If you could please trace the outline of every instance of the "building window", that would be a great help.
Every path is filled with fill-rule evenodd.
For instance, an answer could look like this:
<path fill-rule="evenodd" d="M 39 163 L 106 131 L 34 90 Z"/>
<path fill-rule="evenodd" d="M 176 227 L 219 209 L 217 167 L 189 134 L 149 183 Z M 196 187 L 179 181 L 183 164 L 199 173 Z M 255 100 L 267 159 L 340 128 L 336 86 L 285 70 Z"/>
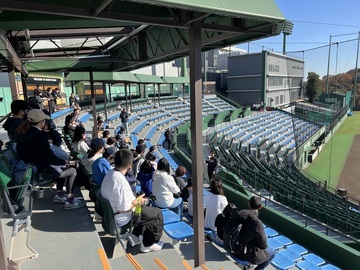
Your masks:
<path fill-rule="evenodd" d="M 269 64 L 268 67 L 268 71 L 273 72 L 279 72 L 279 65 L 277 65 Z"/>
<path fill-rule="evenodd" d="M 299 87 L 301 86 L 302 78 L 292 78 L 291 85 L 291 87 Z"/>
<path fill-rule="evenodd" d="M 283 84 L 283 78 L 275 77 L 272 77 L 268 78 L 268 85 L 271 86 L 282 86 Z"/>

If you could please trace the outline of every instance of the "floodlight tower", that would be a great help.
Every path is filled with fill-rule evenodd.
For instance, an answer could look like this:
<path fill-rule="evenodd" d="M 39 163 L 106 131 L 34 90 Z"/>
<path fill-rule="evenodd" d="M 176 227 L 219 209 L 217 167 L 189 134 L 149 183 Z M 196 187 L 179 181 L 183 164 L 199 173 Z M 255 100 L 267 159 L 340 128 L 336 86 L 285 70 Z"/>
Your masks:
<path fill-rule="evenodd" d="M 288 20 L 287 19 L 284 23 L 283 30 L 282 29 L 283 37 L 283 55 L 287 54 L 286 53 L 286 37 L 287 35 L 291 35 L 293 30 L 294 23 Z"/>

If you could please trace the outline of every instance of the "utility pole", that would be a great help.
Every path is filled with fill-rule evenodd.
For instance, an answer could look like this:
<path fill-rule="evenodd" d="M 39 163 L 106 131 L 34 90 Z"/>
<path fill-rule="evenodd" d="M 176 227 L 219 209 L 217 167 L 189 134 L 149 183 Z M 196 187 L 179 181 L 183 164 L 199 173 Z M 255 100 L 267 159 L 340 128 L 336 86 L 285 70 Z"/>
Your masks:
<path fill-rule="evenodd" d="M 355 98 L 357 87 L 357 81 L 358 65 L 358 59 L 359 51 L 360 35 L 360 31 L 358 34 L 357 52 L 356 59 L 355 76 L 354 85 L 353 94 L 352 105 L 351 103 L 352 109 L 351 107 L 352 111 L 355 106 Z"/>

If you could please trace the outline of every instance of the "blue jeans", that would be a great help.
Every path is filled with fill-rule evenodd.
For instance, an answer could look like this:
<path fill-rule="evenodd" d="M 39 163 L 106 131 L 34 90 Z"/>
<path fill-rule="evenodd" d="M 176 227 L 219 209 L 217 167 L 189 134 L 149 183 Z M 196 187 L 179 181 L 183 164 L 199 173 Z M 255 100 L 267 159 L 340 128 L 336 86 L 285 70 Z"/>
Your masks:
<path fill-rule="evenodd" d="M 274 250 L 273 250 L 269 248 L 266 249 L 269 254 L 269 259 L 266 261 L 256 266 L 255 270 L 262 270 L 266 268 L 271 262 L 275 256 L 275 254 Z"/>
<path fill-rule="evenodd" d="M 177 214 L 181 217 L 183 212 L 183 202 L 182 198 L 174 198 L 174 200 L 173 204 L 168 208 Z"/>

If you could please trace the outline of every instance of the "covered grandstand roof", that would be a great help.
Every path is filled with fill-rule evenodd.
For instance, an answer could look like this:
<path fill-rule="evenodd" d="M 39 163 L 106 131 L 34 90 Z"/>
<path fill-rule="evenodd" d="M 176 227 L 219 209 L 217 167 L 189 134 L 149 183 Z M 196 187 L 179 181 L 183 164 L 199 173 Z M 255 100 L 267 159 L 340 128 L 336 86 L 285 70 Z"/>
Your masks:
<path fill-rule="evenodd" d="M 203 51 L 280 34 L 282 30 L 285 19 L 274 2 L 267 0 L 211 0 L 207 1 L 191 0 L 179 1 L 171 0 L 139 1 L 89 0 L 31 0 L 27 1 L 1 1 L 0 27 L 2 31 L 0 40 L 1 68 L 4 72 L 13 68 L 25 74 L 32 71 L 126 71 L 186 56 L 189 52 L 189 30 L 193 22 L 201 22 L 201 45 Z"/>
<path fill-rule="evenodd" d="M 97 82 L 106 82 L 110 83 L 119 82 L 132 82 L 136 83 L 140 81 L 135 77 L 136 76 L 132 73 L 128 72 L 93 72 L 93 80 Z M 73 72 L 71 73 L 70 73 L 66 76 L 65 81 L 90 81 L 90 76 L 89 72 Z"/>
<path fill-rule="evenodd" d="M 165 83 L 172 84 L 184 84 L 189 83 L 189 77 L 175 77 L 163 76 L 162 79 Z"/>

